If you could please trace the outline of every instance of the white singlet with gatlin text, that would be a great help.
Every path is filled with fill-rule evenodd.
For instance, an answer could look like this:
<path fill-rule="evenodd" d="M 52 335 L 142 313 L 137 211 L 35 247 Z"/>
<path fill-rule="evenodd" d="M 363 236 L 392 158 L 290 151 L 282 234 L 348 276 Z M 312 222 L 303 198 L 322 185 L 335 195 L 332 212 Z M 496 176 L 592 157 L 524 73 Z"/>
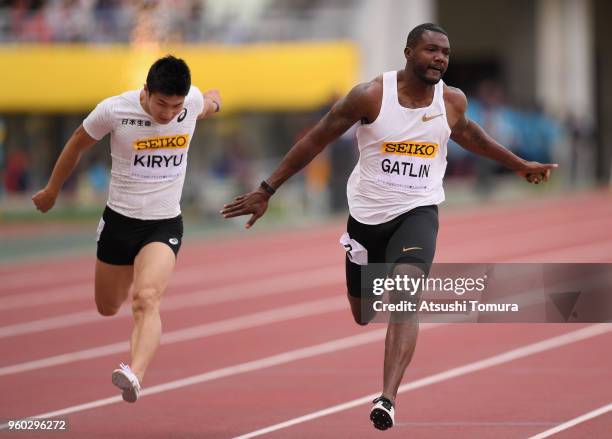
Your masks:
<path fill-rule="evenodd" d="M 361 124 L 356 131 L 360 155 L 359 160 L 348 180 L 347 195 L 350 213 L 353 218 L 362 223 L 372 225 L 380 224 L 391 220 L 417 207 L 438 204 L 444 201 L 443 179 L 446 168 L 447 143 L 451 132 L 447 120 L 443 94 L 444 83 L 441 79 L 434 87 L 434 95 L 430 106 L 412 109 L 401 106 L 398 99 L 397 71 L 383 73 L 383 93 L 380 111 L 376 120 L 369 124 Z"/>
<path fill-rule="evenodd" d="M 180 201 L 185 177 L 188 151 L 198 116 L 204 109 L 203 95 L 197 87 L 191 86 L 188 94 L 185 98 L 183 110 L 167 125 L 156 123 L 140 104 L 140 90 L 134 90 L 108 98 L 98 104 L 83 122 L 84 129 L 92 138 L 99 140 L 109 133 L 112 159 L 111 177 L 107 205 L 112 209 L 125 216 L 140 219 L 161 219 L 177 217 L 180 213 Z"/>

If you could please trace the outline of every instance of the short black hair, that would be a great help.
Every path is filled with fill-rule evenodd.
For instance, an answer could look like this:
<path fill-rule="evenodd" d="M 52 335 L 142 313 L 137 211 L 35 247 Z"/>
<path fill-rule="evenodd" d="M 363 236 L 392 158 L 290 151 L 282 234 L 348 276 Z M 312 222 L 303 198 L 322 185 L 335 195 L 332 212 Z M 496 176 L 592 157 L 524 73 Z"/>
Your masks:
<path fill-rule="evenodd" d="M 147 88 L 149 93 L 160 93 L 169 96 L 187 96 L 191 85 L 191 77 L 189 68 L 184 60 L 174 57 L 171 54 L 159 59 L 150 67 L 146 81 Z"/>
<path fill-rule="evenodd" d="M 412 29 L 408 35 L 406 43 L 406 47 L 414 48 L 422 36 L 425 31 L 429 31 L 441 33 L 448 37 L 448 33 L 440 26 L 434 23 L 424 23 L 419 25 Z"/>

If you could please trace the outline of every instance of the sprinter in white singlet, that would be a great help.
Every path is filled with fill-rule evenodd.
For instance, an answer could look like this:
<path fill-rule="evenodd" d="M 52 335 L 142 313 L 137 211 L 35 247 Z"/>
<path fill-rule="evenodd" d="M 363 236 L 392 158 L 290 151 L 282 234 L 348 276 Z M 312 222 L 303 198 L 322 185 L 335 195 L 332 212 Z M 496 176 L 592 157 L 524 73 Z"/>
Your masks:
<path fill-rule="evenodd" d="M 446 166 L 446 150 L 449 137 L 471 152 L 497 161 L 531 183 L 546 181 L 555 165 L 528 162 L 513 154 L 485 133 L 481 127 L 466 117 L 467 99 L 460 90 L 446 85 L 441 80 L 448 66 L 450 49 L 447 33 L 438 25 L 428 23 L 417 26 L 409 33 L 405 50 L 406 65 L 403 70 L 388 72 L 367 83 L 357 85 L 329 111 L 313 129 L 293 146 L 276 170 L 255 191 L 238 197 L 220 211 L 227 218 L 250 214 L 246 227 L 250 228 L 266 211 L 269 199 L 280 185 L 304 167 L 329 144 L 356 123 L 360 123 L 357 133 L 360 159 L 348 181 L 347 193 L 350 213 L 346 232 L 340 240 L 346 250 L 346 272 L 348 296 L 354 318 L 359 325 L 367 324 L 374 316 L 371 297 L 371 283 L 361 286 L 362 267 L 375 263 L 387 263 L 393 267 L 391 271 L 383 274 L 420 277 L 428 272 L 434 256 L 438 226 L 437 205 L 444 200 L 443 179 Z M 393 426 L 397 391 L 405 370 L 412 357 L 418 333 L 418 320 L 412 315 L 401 321 L 390 320 L 386 336 L 382 395 L 375 399 L 369 416 L 376 428 L 384 430 Z"/>
<path fill-rule="evenodd" d="M 90 113 L 68 141 L 58 159 L 46 187 L 33 196 L 33 201 L 39 211 L 46 212 L 53 207 L 62 186 L 76 166 L 83 152 L 110 133 L 112 164 L 108 201 L 97 231 L 97 257 L 95 273 L 95 300 L 99 313 L 105 317 L 116 314 L 131 291 L 134 326 L 131 338 L 131 353 L 129 363 L 120 365 L 112 374 L 112 382 L 121 390 L 124 401 L 135 402 L 138 398 L 145 372 L 159 345 L 161 335 L 160 302 L 174 268 L 177 255 L 182 242 L 183 229 L 180 202 L 187 164 L 187 155 L 197 121 L 220 111 L 221 100 L 218 90 L 201 91 L 191 84 L 190 70 L 183 60 L 169 55 L 158 60 L 151 66 L 143 89 L 130 91 L 104 100 Z"/>

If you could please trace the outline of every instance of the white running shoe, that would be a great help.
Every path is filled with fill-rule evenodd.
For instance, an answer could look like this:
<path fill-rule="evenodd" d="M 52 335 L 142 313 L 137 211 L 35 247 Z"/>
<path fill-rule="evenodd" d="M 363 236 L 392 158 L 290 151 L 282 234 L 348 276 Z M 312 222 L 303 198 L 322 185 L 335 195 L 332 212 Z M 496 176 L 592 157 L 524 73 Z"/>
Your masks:
<path fill-rule="evenodd" d="M 138 399 L 141 388 L 138 378 L 132 371 L 129 366 L 123 363 L 120 363 L 119 368 L 114 370 L 112 374 L 112 383 L 117 387 L 122 390 L 122 394 L 123 400 L 130 403 L 134 403 Z"/>
<path fill-rule="evenodd" d="M 372 408 L 370 415 L 370 419 L 373 423 L 374 427 L 380 430 L 386 430 L 394 426 L 394 415 L 395 411 L 393 403 L 388 399 L 382 396 L 380 396 L 373 401 L 374 405 Z"/>

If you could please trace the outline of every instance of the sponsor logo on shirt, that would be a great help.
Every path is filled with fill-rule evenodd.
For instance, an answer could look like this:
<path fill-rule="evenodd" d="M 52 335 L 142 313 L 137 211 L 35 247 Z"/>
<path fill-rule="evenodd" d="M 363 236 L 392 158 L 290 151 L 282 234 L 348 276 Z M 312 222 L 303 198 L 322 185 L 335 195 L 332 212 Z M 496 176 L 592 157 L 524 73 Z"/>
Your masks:
<path fill-rule="evenodd" d="M 125 118 L 121 120 L 122 125 L 128 125 L 141 127 L 145 126 L 148 127 L 152 126 L 151 121 L 146 120 L 134 119 L 129 119 Z"/>
<path fill-rule="evenodd" d="M 183 160 L 184 154 L 168 155 L 143 155 L 135 154 L 133 164 L 134 167 L 156 168 L 163 168 L 178 167 L 182 164 Z"/>
<path fill-rule="evenodd" d="M 189 134 L 176 135 L 159 137 L 153 137 L 135 140 L 133 143 L 133 148 L 137 151 L 148 150 L 171 149 L 187 148 L 189 141 Z"/>
<path fill-rule="evenodd" d="M 434 158 L 437 153 L 439 145 L 435 143 L 412 141 L 405 141 L 401 142 L 383 142 L 381 146 L 381 152 L 385 154 L 391 154 L 427 158 Z"/>

